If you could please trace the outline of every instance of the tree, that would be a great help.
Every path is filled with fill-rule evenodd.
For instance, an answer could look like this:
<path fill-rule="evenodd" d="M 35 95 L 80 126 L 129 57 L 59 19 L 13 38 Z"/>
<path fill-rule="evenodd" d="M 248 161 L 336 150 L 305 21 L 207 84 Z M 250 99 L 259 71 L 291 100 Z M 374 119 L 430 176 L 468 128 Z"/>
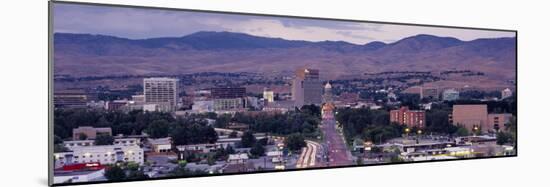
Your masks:
<path fill-rule="evenodd" d="M 55 135 L 54 136 L 54 144 L 58 144 L 63 143 L 63 141 L 59 136 Z"/>
<path fill-rule="evenodd" d="M 187 161 L 185 160 L 180 160 L 178 163 L 178 167 L 185 168 L 187 164 Z"/>
<path fill-rule="evenodd" d="M 88 138 L 88 136 L 86 134 L 82 133 L 80 133 L 78 137 L 79 140 L 87 140 Z"/>
<path fill-rule="evenodd" d="M 104 176 L 110 181 L 121 181 L 126 179 L 126 176 L 124 170 L 118 166 L 117 167 L 116 165 L 111 167 L 106 170 Z"/>
<path fill-rule="evenodd" d="M 301 148 L 306 146 L 306 143 L 303 136 L 297 132 L 286 137 L 285 141 L 284 142 L 287 147 L 292 151 L 299 151 Z"/>
<path fill-rule="evenodd" d="M 363 161 L 364 162 L 362 157 L 358 157 L 360 158 L 357 158 L 356 163 L 358 165 L 363 165 Z"/>
<path fill-rule="evenodd" d="M 66 152 L 71 151 L 62 144 L 55 144 L 54 147 L 54 153 L 62 152 Z"/>
<path fill-rule="evenodd" d="M 252 148 L 251 147 L 250 154 L 255 157 L 264 156 L 265 154 L 265 148 L 263 147 L 261 143 L 257 142 L 257 144 L 256 142 Z"/>
<path fill-rule="evenodd" d="M 135 171 L 139 170 L 139 164 L 134 162 L 129 162 L 127 163 L 126 164 L 126 169 L 130 170 L 131 171 Z"/>
<path fill-rule="evenodd" d="M 455 135 L 460 136 L 468 136 L 469 134 L 469 133 L 468 129 L 465 128 L 461 126 L 459 126 L 455 133 Z"/>
<path fill-rule="evenodd" d="M 497 143 L 498 145 L 502 145 L 512 142 L 513 137 L 512 134 L 504 132 L 499 132 L 497 135 Z"/>
<path fill-rule="evenodd" d="M 508 133 L 509 133 L 510 137 L 510 142 L 513 143 L 514 146 L 516 146 L 517 136 L 517 119 L 518 118 L 514 117 L 510 120 L 510 122 L 505 124 L 505 128 Z"/>
<path fill-rule="evenodd" d="M 449 116 L 450 112 L 445 110 L 437 109 L 433 109 L 432 107 L 432 110 L 426 112 L 426 130 L 430 132 L 434 132 L 438 133 L 449 134 L 455 133 L 457 129 L 456 126 L 453 125 L 449 123 Z"/>
<path fill-rule="evenodd" d="M 218 138 L 217 134 L 213 128 L 204 124 L 193 122 L 189 122 L 193 124 L 188 124 L 188 122 L 184 122 L 180 121 L 173 130 L 169 133 L 172 140 L 175 145 L 182 145 L 202 143 L 215 143 Z"/>
<path fill-rule="evenodd" d="M 225 152 L 228 154 L 234 154 L 235 152 L 235 151 L 231 145 L 229 145 L 225 148 Z"/>
<path fill-rule="evenodd" d="M 382 153 L 383 151 L 382 147 L 374 146 L 372 147 L 371 148 L 370 152 L 373 153 Z"/>
<path fill-rule="evenodd" d="M 238 137 L 238 133 L 236 131 L 232 131 L 228 136 L 230 138 L 237 138 Z"/>
<path fill-rule="evenodd" d="M 162 138 L 167 137 L 170 131 L 170 124 L 165 120 L 155 120 L 157 121 L 153 121 L 147 128 L 146 131 L 152 139 L 153 138 Z"/>
<path fill-rule="evenodd" d="M 242 135 L 241 139 L 241 143 L 242 147 L 249 147 L 253 146 L 256 142 L 256 138 L 255 137 L 251 131 L 247 131 Z"/>
<path fill-rule="evenodd" d="M 321 111 L 320 107 L 312 104 L 308 105 L 305 105 L 300 108 L 300 110 L 301 112 L 311 116 L 319 116 L 321 115 Z"/>
<path fill-rule="evenodd" d="M 134 170 L 130 171 L 126 179 L 129 180 L 137 180 L 148 179 L 149 177 L 149 176 L 145 174 L 142 170 L 137 170 L 133 171 Z"/>
<path fill-rule="evenodd" d="M 207 164 L 210 165 L 210 166 L 215 164 L 214 154 L 213 156 L 213 154 L 209 154 L 207 157 Z"/>
<path fill-rule="evenodd" d="M 173 170 L 170 173 L 171 176 L 191 176 L 204 175 L 208 174 L 204 171 L 200 170 L 196 170 L 192 171 L 186 168 L 187 162 L 188 161 L 183 160 L 179 162 L 177 167 Z"/>
<path fill-rule="evenodd" d="M 114 138 L 110 135 L 104 134 L 103 134 L 96 136 L 96 139 L 94 140 L 94 144 L 97 145 L 112 145 L 114 141 Z"/>

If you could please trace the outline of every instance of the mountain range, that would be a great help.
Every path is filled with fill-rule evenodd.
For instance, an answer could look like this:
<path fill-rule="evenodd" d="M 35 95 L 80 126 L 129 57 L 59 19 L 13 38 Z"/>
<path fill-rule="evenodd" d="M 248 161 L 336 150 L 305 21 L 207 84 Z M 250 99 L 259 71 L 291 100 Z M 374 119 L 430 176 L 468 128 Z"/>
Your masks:
<path fill-rule="evenodd" d="M 203 31 L 180 37 L 168 37 L 144 39 L 132 39 L 103 35 L 60 33 L 54 33 L 54 73 L 75 76 L 132 75 L 157 74 L 175 74 L 201 72 L 234 72 L 289 73 L 300 67 L 320 68 L 323 77 L 332 79 L 351 74 L 359 75 L 369 72 L 394 71 L 438 71 L 467 69 L 484 72 L 492 79 L 514 79 L 516 68 L 516 38 L 492 38 L 464 41 L 450 37 L 442 37 L 423 34 L 409 37 L 390 43 L 376 41 L 361 45 L 340 41 L 326 41 L 316 42 L 255 36 L 243 33 Z"/>

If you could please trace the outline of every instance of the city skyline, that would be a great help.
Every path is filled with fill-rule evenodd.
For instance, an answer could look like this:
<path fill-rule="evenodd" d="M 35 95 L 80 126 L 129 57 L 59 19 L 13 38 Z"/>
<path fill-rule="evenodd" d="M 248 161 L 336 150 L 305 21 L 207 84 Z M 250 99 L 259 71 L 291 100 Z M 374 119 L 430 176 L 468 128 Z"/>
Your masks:
<path fill-rule="evenodd" d="M 54 31 L 51 35 L 53 72 L 52 115 L 53 119 L 50 150 L 52 184 L 111 182 L 229 174 L 346 166 L 369 166 L 386 164 L 517 156 L 517 98 L 516 59 L 517 43 L 514 32 L 399 25 L 220 13 L 53 3 Z M 325 40 L 335 40 L 347 42 L 316 42 Z"/>
<path fill-rule="evenodd" d="M 139 8 L 121 7 L 107 7 L 92 5 L 56 4 L 54 8 L 54 19 L 58 20 L 53 24 L 55 33 L 79 33 L 109 35 L 132 39 L 143 39 L 161 37 L 179 37 L 202 31 L 218 31 L 237 32 L 264 37 L 281 38 L 289 40 L 301 40 L 317 42 L 322 41 L 343 41 L 355 44 L 364 44 L 375 41 L 380 41 L 386 43 L 391 43 L 404 38 L 422 34 L 426 34 L 444 37 L 453 37 L 465 41 L 469 41 L 482 38 L 516 37 L 514 32 L 467 29 L 389 24 L 309 19 L 280 17 L 201 12 L 174 10 L 155 10 Z"/>

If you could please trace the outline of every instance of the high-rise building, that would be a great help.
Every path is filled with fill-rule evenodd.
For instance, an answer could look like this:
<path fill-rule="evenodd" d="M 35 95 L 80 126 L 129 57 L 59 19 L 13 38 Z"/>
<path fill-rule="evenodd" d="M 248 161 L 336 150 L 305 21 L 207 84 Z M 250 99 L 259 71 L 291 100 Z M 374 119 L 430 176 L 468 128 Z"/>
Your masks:
<path fill-rule="evenodd" d="M 218 87 L 216 88 L 211 88 L 211 97 L 214 99 L 225 99 L 244 98 L 246 95 L 246 88 L 242 87 Z"/>
<path fill-rule="evenodd" d="M 296 71 L 296 76 L 293 81 L 291 90 L 292 94 L 292 98 L 295 102 L 296 106 L 300 107 L 304 105 L 313 104 L 320 105 L 322 102 L 322 96 L 323 88 L 321 80 L 319 78 L 319 70 L 315 69 L 302 68 Z"/>
<path fill-rule="evenodd" d="M 177 86 L 178 82 L 178 79 L 168 78 L 145 78 L 144 81 L 144 95 L 146 104 L 154 104 L 158 106 L 158 110 L 168 112 L 176 111 L 178 90 Z"/>
<path fill-rule="evenodd" d="M 219 87 L 215 88 L 211 88 L 211 96 L 213 100 L 213 109 L 216 111 L 231 111 L 244 109 L 246 106 L 246 98 L 245 100 L 246 93 L 246 88 L 242 87 Z"/>
<path fill-rule="evenodd" d="M 494 131 L 502 130 L 505 126 L 506 123 L 510 122 L 514 114 L 506 113 L 488 113 L 487 104 L 479 104 L 477 105 L 454 105 L 452 115 L 450 119 L 452 124 L 456 125 L 460 125 L 471 131 L 477 127 L 481 132 Z"/>
<path fill-rule="evenodd" d="M 453 109 L 451 119 L 451 123 L 455 125 L 460 125 L 471 131 L 476 128 L 486 131 L 491 129 L 494 127 L 489 127 L 487 120 L 488 112 L 487 105 L 483 104 L 477 104 L 475 105 L 453 105 Z"/>
<path fill-rule="evenodd" d="M 264 88 L 263 94 L 263 98 L 268 102 L 274 102 L 274 92 L 271 90 L 267 88 Z"/>
<path fill-rule="evenodd" d="M 73 140 L 79 140 L 82 138 L 80 137 L 85 137 L 87 139 L 94 139 L 99 135 L 112 135 L 112 131 L 111 128 L 107 127 L 101 128 L 96 128 L 89 126 L 81 126 L 72 130 L 73 134 Z"/>
<path fill-rule="evenodd" d="M 508 113 L 500 113 L 498 114 L 488 114 L 487 119 L 489 129 L 490 128 L 492 128 L 497 131 L 499 130 L 503 130 L 505 128 L 505 124 L 509 123 L 513 116 L 512 114 Z"/>
<path fill-rule="evenodd" d="M 82 108 L 86 107 L 89 97 L 85 91 L 80 89 L 71 89 L 69 90 L 65 90 L 55 91 L 54 94 L 54 106 L 57 108 Z"/>
<path fill-rule="evenodd" d="M 402 107 L 399 109 L 390 111 L 390 122 L 394 122 L 402 125 L 406 125 L 408 127 L 413 127 L 424 128 L 425 126 L 425 111 L 421 110 L 411 110 L 410 111 L 408 107 Z"/>
<path fill-rule="evenodd" d="M 214 99 L 213 102 L 213 107 L 215 111 L 232 111 L 244 109 L 246 105 L 245 100 L 244 98 L 221 98 L 217 99 Z"/>
<path fill-rule="evenodd" d="M 458 100 L 460 96 L 459 97 L 459 92 L 457 90 L 453 89 L 446 89 L 448 90 L 444 90 L 442 94 L 442 99 L 445 101 L 451 101 Z"/>
<path fill-rule="evenodd" d="M 431 87 L 422 87 L 421 94 L 421 98 L 425 98 L 434 99 L 436 100 L 439 99 L 439 93 L 437 88 Z"/>
<path fill-rule="evenodd" d="M 501 91 L 501 99 L 505 99 L 513 96 L 513 93 L 511 89 L 507 88 Z"/>

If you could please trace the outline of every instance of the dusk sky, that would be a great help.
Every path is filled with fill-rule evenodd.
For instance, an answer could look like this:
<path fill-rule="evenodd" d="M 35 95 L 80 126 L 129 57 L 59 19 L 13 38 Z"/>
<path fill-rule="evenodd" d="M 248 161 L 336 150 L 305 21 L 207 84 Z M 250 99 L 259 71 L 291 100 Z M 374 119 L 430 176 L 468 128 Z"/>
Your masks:
<path fill-rule="evenodd" d="M 327 40 L 336 41 L 344 41 L 357 44 L 363 44 L 374 41 L 380 41 L 388 43 L 407 37 L 419 34 L 425 34 L 454 37 L 466 41 L 481 38 L 515 37 L 515 32 L 507 32 L 430 27 L 410 26 L 386 24 L 365 23 L 288 18 L 227 14 L 181 11 L 115 7 L 69 4 L 55 4 L 54 10 L 54 32 L 100 34 L 135 39 L 162 37 L 178 37 L 201 31 L 220 31 L 239 32 L 259 36 L 282 38 L 292 40 L 323 41 Z"/>

